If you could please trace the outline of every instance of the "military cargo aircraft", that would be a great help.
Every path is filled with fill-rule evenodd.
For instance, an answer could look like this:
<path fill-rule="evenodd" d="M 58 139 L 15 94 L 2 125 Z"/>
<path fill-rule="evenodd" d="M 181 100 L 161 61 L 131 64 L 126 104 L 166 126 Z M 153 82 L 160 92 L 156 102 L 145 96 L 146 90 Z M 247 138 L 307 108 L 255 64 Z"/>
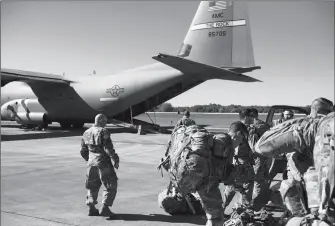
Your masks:
<path fill-rule="evenodd" d="M 1 68 L 1 114 L 2 120 L 15 120 L 18 124 L 29 125 L 39 125 L 46 127 L 53 122 L 59 122 L 62 128 L 80 128 L 86 123 L 92 122 L 96 114 L 103 113 L 109 118 L 132 123 L 132 118 L 148 111 L 154 107 L 210 79 L 218 79 L 245 82 L 256 82 L 260 80 L 241 74 L 261 68 L 255 65 L 249 21 L 245 3 L 229 1 L 202 1 L 199 6 L 181 47 L 177 55 L 161 54 L 153 57 L 158 63 L 122 72 L 116 75 L 99 77 L 83 76 L 73 80 L 64 79 L 61 75 L 57 75 L 12 69 Z"/>

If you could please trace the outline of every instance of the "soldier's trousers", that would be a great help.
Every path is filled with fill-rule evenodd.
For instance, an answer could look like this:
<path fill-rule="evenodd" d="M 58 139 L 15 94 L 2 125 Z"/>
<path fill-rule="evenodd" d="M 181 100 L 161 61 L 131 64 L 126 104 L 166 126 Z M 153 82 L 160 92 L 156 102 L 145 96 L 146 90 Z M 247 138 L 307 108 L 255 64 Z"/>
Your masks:
<path fill-rule="evenodd" d="M 269 160 L 265 157 L 261 156 L 258 156 L 254 158 L 255 165 L 253 166 L 255 174 L 255 178 L 254 183 L 251 205 L 252 206 L 254 211 L 258 211 L 263 207 L 264 207 L 267 201 L 269 195 L 268 186 L 268 185 L 265 179 L 266 179 L 268 170 L 267 162 L 265 161 Z"/>
<path fill-rule="evenodd" d="M 272 164 L 269 168 L 268 178 L 267 179 L 271 182 L 275 177 L 278 173 L 284 173 L 285 169 L 286 170 L 288 162 L 287 163 L 287 159 L 274 159 L 272 160 Z"/>
<path fill-rule="evenodd" d="M 102 203 L 108 206 L 112 206 L 117 192 L 117 182 L 118 178 L 117 177 L 114 169 L 111 163 L 105 163 L 99 166 L 88 166 L 87 170 L 86 179 L 87 196 L 86 205 L 94 205 L 98 204 L 97 199 L 100 187 L 103 185 L 103 196 Z"/>
<path fill-rule="evenodd" d="M 242 197 L 241 204 L 249 206 L 251 203 L 253 191 L 254 181 L 254 171 L 251 165 L 236 165 L 235 168 L 234 176 L 235 180 L 233 184 L 231 185 L 227 185 L 225 188 L 223 200 L 223 208 L 225 209 L 230 203 L 234 197 L 237 190 L 241 195 Z"/>
<path fill-rule="evenodd" d="M 199 195 L 202 206 L 206 214 L 207 219 L 209 220 L 221 218 L 223 214 L 222 199 L 221 193 L 219 187 L 219 183 L 216 183 L 212 184 L 209 188 L 207 183 L 203 183 L 197 190 L 198 195 Z"/>
<path fill-rule="evenodd" d="M 301 154 L 297 153 L 298 152 L 295 152 L 287 154 L 288 166 L 288 178 L 285 183 L 282 182 L 280 190 L 283 198 L 288 194 L 287 189 L 285 189 L 285 184 L 287 187 L 292 186 L 293 188 L 293 184 L 298 183 L 300 184 L 301 189 L 295 191 L 295 197 L 299 197 L 299 202 L 296 200 L 292 201 L 288 200 L 284 200 L 285 204 L 292 214 L 296 216 L 307 214 L 308 207 L 307 202 L 307 195 L 306 191 L 304 187 L 305 182 L 303 176 L 307 170 L 313 163 L 311 158 L 300 159 L 302 158 Z M 297 203 L 303 203 L 298 205 Z"/>

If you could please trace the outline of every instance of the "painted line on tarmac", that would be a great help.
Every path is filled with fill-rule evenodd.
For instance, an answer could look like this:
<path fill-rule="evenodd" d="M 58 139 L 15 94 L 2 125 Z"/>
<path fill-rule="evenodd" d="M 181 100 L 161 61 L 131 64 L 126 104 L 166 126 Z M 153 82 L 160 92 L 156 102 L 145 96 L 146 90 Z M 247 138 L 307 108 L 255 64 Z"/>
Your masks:
<path fill-rule="evenodd" d="M 52 220 L 40 217 L 32 216 L 24 214 L 13 212 L 1 210 L 1 212 L 14 215 L 27 217 L 32 218 L 39 219 L 45 221 L 47 221 L 60 224 L 74 226 L 81 226 L 76 224 L 71 224 L 67 223 L 54 220 Z"/>

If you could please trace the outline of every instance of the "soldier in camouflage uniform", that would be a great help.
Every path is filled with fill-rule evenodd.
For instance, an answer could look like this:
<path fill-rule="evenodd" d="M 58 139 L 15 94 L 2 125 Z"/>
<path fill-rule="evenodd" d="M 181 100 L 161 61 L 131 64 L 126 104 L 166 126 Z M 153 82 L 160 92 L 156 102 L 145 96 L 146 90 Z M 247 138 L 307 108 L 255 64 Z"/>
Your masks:
<path fill-rule="evenodd" d="M 272 160 L 269 168 L 268 179 L 267 178 L 269 187 L 271 184 L 271 183 L 278 173 L 282 173 L 283 175 L 283 179 L 287 179 L 288 165 L 288 156 L 290 159 L 290 154 L 287 154 L 287 157 L 284 153 L 283 155 L 275 159 L 274 157 Z M 279 125 L 280 124 L 288 120 L 289 120 L 293 119 L 294 115 L 293 111 L 289 109 L 290 110 L 286 110 L 280 114 L 282 115 L 280 119 L 275 120 L 276 122 L 273 126 Z"/>
<path fill-rule="evenodd" d="M 269 159 L 256 153 L 254 150 L 254 146 L 256 143 L 265 132 L 270 129 L 270 126 L 266 123 L 258 118 L 258 110 L 254 108 L 250 108 L 250 115 L 253 119 L 254 122 L 248 128 L 249 132 L 249 136 L 248 141 L 249 141 L 249 145 L 253 151 L 254 165 L 255 178 L 254 183 L 253 194 L 252 198 L 251 205 L 254 211 L 259 211 L 263 207 L 266 202 L 267 184 L 265 180 L 266 179 L 269 167 L 268 165 Z"/>
<path fill-rule="evenodd" d="M 97 215 L 110 217 L 114 215 L 109 209 L 113 204 L 117 191 L 117 181 L 118 179 L 116 174 L 114 168 L 118 169 L 119 165 L 119 158 L 114 149 L 108 130 L 104 128 L 107 124 L 107 120 L 106 116 L 102 114 L 98 114 L 95 119 L 95 124 L 90 128 L 84 132 L 81 144 L 81 156 L 88 162 L 87 167 L 86 181 L 87 195 L 86 203 L 89 207 L 89 216 L 97 216 Z M 104 187 L 104 191 L 102 203 L 103 205 L 99 212 L 95 207 L 99 191 L 102 184 Z M 111 161 L 111 158 L 114 162 L 114 167 Z"/>
<path fill-rule="evenodd" d="M 228 176 L 229 173 L 225 172 L 216 172 L 219 170 L 215 170 L 215 174 L 219 174 L 220 179 L 213 183 L 208 183 L 211 177 L 204 181 L 201 186 L 198 187 L 197 192 L 199 196 L 204 210 L 205 210 L 207 218 L 207 222 L 206 226 L 221 226 L 225 217 L 224 216 L 224 207 L 221 194 L 219 187 L 220 181 L 225 183 L 228 178 L 234 177 L 234 173 Z M 226 149 L 231 149 L 230 153 L 243 142 L 248 133 L 246 126 L 242 123 L 238 121 L 231 124 L 228 134 L 224 134 L 225 140 L 224 145 Z M 206 185 L 211 184 L 210 188 Z M 230 202 L 233 197 L 227 201 Z M 235 193 L 234 189 L 231 190 Z M 218 169 L 221 167 L 219 165 Z"/>
<path fill-rule="evenodd" d="M 204 129 L 195 125 L 187 127 L 183 134 L 183 128 L 179 128 L 176 133 L 171 136 L 169 147 L 166 155 L 169 160 L 167 165 L 163 166 L 169 173 L 170 181 L 170 185 L 174 186 L 176 192 L 185 197 L 190 193 L 197 193 L 202 207 L 206 214 L 207 220 L 206 226 L 222 226 L 222 222 L 224 213 L 221 193 L 219 187 L 219 183 L 229 183 L 233 166 L 232 165 L 234 150 L 248 134 L 246 126 L 242 123 L 238 121 L 231 124 L 230 128 L 228 133 L 222 133 L 214 135 L 210 134 Z M 174 200 L 166 198 L 168 194 L 160 194 L 159 203 L 160 206 L 170 212 L 179 208 L 180 202 L 175 202 Z"/>
<path fill-rule="evenodd" d="M 320 120 L 318 131 L 316 135 L 314 148 L 313 153 L 314 164 L 315 168 L 318 173 L 318 181 L 320 198 L 319 203 L 319 207 L 314 210 L 312 208 L 311 212 L 315 214 L 316 211 L 318 211 L 319 219 L 323 220 L 329 223 L 335 224 L 335 146 L 334 142 L 335 138 L 334 123 L 334 112 L 330 112 L 327 116 Z"/>
<path fill-rule="evenodd" d="M 195 121 L 191 119 L 190 118 L 190 112 L 187 110 L 184 111 L 184 116 L 177 122 L 174 128 L 175 131 L 179 126 L 183 125 L 185 126 L 196 125 Z"/>
<path fill-rule="evenodd" d="M 249 206 L 251 201 L 252 197 L 254 182 L 254 177 L 253 162 L 252 151 L 249 145 L 248 140 L 248 128 L 246 133 L 242 138 L 242 140 L 239 146 L 235 148 L 234 165 L 235 165 L 233 175 L 234 173 L 234 182 L 231 184 L 226 186 L 224 193 L 223 201 L 223 205 L 224 209 L 229 205 L 235 195 L 237 190 L 243 196 L 241 201 L 243 205 Z M 245 109 L 240 112 L 240 120 L 246 127 L 249 127 L 253 120 L 250 116 L 250 109 Z"/>
<path fill-rule="evenodd" d="M 313 150 L 319 122 L 327 113 L 331 112 L 333 106 L 332 102 L 324 98 L 318 98 L 313 101 L 311 107 L 311 114 L 307 117 L 295 119 L 287 121 L 264 134 L 255 146 L 255 151 L 262 155 L 269 157 L 274 157 L 283 153 L 291 153 L 288 156 L 288 161 L 289 169 L 287 182 L 294 184 L 301 184 L 301 187 L 304 187 L 304 180 L 303 176 L 314 163 L 313 158 Z M 306 211 L 302 209 L 301 213 L 306 213 Z"/>
<path fill-rule="evenodd" d="M 312 151 L 307 153 L 294 152 L 286 154 L 288 162 L 288 179 L 299 181 L 303 181 L 303 175 L 309 167 L 313 165 L 313 156 Z M 306 117 L 314 125 L 310 127 L 311 130 L 310 135 L 312 135 L 311 140 L 314 141 L 316 131 L 316 127 L 321 119 L 326 115 L 332 111 L 333 103 L 325 98 L 317 98 L 312 102 L 311 107 L 311 111 L 310 115 Z M 311 141 L 310 145 L 315 145 Z M 305 149 L 309 149 L 309 147 Z"/>

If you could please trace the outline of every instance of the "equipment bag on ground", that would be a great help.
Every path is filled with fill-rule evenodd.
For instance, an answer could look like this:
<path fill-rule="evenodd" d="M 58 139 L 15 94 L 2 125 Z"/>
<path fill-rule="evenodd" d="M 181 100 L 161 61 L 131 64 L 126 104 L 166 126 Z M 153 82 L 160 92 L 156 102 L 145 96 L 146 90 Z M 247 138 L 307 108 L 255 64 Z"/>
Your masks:
<path fill-rule="evenodd" d="M 158 205 L 166 212 L 172 215 L 185 214 L 194 214 L 191 209 L 184 196 L 183 196 L 174 189 L 172 188 L 173 189 L 165 188 L 158 196 Z M 202 208 L 200 201 L 195 198 L 192 194 L 188 194 L 187 196 L 191 202 L 191 204 L 195 210 L 195 214 L 204 214 L 204 210 Z"/>

